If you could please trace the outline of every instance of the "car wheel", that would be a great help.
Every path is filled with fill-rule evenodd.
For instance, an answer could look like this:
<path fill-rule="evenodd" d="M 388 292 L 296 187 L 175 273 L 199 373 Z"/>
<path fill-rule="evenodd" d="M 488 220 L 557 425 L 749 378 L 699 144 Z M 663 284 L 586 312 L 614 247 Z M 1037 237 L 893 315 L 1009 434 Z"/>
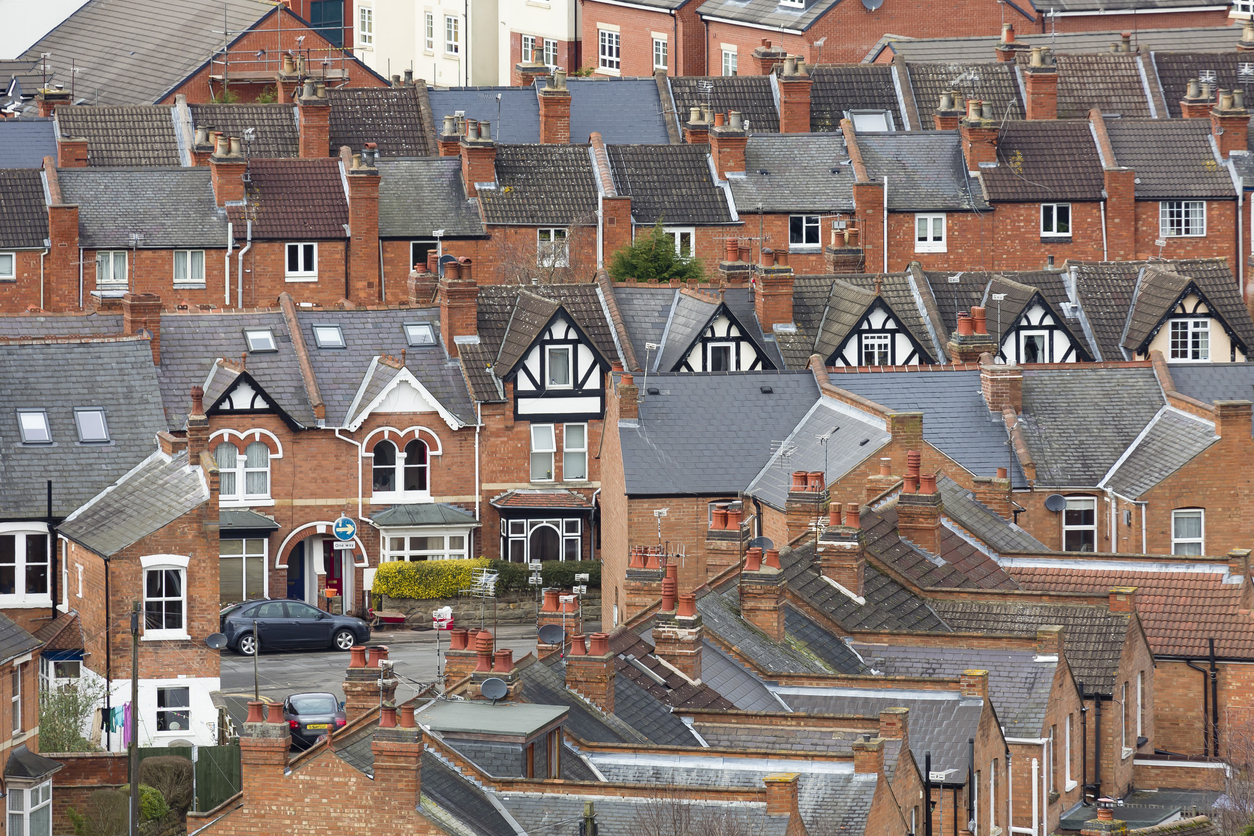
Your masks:
<path fill-rule="evenodd" d="M 247 633 L 238 640 L 236 651 L 242 655 L 251 656 L 255 654 L 256 650 L 256 644 L 254 636 L 250 633 Z"/>
<path fill-rule="evenodd" d="M 356 639 L 351 630 L 346 629 L 342 629 L 335 634 L 333 641 L 336 648 L 343 651 L 350 650 L 356 643 Z"/>

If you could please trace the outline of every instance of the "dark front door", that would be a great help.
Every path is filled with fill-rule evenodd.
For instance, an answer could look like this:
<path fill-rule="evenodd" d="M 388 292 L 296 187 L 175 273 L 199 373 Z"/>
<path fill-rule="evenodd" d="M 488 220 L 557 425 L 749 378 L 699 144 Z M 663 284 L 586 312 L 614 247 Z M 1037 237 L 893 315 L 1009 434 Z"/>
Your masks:
<path fill-rule="evenodd" d="M 342 552 L 334 549 L 333 541 L 327 540 L 322 543 L 324 564 L 326 573 L 326 588 L 328 597 L 333 595 L 342 596 L 344 588 Z"/>
<path fill-rule="evenodd" d="M 295 600 L 305 600 L 306 580 L 305 574 L 306 564 L 306 557 L 305 544 L 302 542 L 297 544 L 289 556 L 287 572 L 287 590 L 286 597 Z"/>
<path fill-rule="evenodd" d="M 310 5 L 310 22 L 312 27 L 334 46 L 339 47 L 343 46 L 343 0 L 313 0 Z"/>

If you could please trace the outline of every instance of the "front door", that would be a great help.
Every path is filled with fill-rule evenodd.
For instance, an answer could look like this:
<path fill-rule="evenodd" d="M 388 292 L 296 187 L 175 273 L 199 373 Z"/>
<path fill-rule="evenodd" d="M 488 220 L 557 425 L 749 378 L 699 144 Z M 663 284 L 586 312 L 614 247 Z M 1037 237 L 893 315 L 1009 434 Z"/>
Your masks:
<path fill-rule="evenodd" d="M 323 563 L 326 574 L 326 592 L 328 599 L 334 596 L 342 596 L 344 591 L 341 552 L 334 549 L 332 540 L 327 540 L 322 543 L 323 555 Z"/>
<path fill-rule="evenodd" d="M 288 557 L 287 578 L 287 585 L 286 598 L 294 600 L 306 600 L 306 557 L 305 542 L 299 542 Z"/>

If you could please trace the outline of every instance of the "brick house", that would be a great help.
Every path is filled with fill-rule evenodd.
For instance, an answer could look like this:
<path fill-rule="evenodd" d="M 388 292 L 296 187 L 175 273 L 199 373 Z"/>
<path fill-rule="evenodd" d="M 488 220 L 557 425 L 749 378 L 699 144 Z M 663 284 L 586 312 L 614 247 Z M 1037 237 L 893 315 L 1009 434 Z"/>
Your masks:
<path fill-rule="evenodd" d="M 697 14 L 700 4 L 689 0 L 666 0 L 618 5 L 593 1 L 593 5 L 585 9 L 582 19 L 581 39 L 587 46 L 583 65 L 591 65 L 596 74 L 613 77 L 644 76 L 659 73 L 669 76 L 703 76 L 707 74 L 708 55 L 705 42 L 705 26 Z"/>
<path fill-rule="evenodd" d="M 40 293 L 44 286 L 47 255 L 50 251 L 49 221 L 52 216 L 44 198 L 42 181 L 39 169 L 10 169 L 0 171 L 4 224 L 0 256 L 0 304 L 8 311 L 22 310 L 31 305 L 42 308 L 48 299 Z M 54 258 L 68 262 L 72 259 L 59 254 Z"/>

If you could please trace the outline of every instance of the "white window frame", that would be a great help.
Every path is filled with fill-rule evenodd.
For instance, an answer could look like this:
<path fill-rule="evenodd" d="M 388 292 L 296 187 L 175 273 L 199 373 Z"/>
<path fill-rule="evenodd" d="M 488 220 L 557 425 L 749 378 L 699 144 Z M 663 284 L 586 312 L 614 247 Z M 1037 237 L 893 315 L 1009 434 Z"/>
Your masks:
<path fill-rule="evenodd" d="M 563 424 L 563 481 L 584 482 L 588 481 L 588 425 L 584 423 Z M 582 445 L 575 445 L 571 443 L 571 428 L 579 428 L 583 434 Z M 570 464 L 573 456 L 581 465 L 583 476 L 572 475 Z"/>
<path fill-rule="evenodd" d="M 1065 781 L 1064 785 L 1066 793 L 1076 789 L 1078 783 L 1072 779 L 1072 729 L 1074 721 L 1074 714 L 1067 714 L 1066 723 L 1064 733 L 1064 744 L 1065 758 L 1064 775 Z"/>
<path fill-rule="evenodd" d="M 1165 238 L 1192 237 L 1205 237 L 1207 222 L 1206 201 L 1188 200 L 1176 200 L 1174 201 L 1160 201 L 1160 237 Z"/>
<path fill-rule="evenodd" d="M 722 50 L 721 67 L 721 74 L 725 77 L 729 77 L 737 75 L 738 71 L 738 54 L 736 50 L 730 50 L 725 48 Z"/>
<path fill-rule="evenodd" d="M 0 251 L 0 281 L 16 281 L 16 263 L 17 253 L 13 251 Z"/>
<path fill-rule="evenodd" d="M 990 764 L 989 777 L 989 799 L 990 831 L 996 828 L 996 783 L 998 759 L 993 759 Z"/>
<path fill-rule="evenodd" d="M 1139 743 L 1139 739 L 1143 734 L 1144 683 L 1144 671 L 1138 671 L 1136 686 L 1137 691 L 1136 696 L 1136 713 L 1135 726 L 1136 736 L 1134 739 L 1134 749 Z"/>
<path fill-rule="evenodd" d="M 17 409 L 18 423 L 22 445 L 49 445 L 53 443 L 50 425 L 46 410 L 42 409 Z M 37 427 L 27 418 L 40 418 L 41 427 Z M 35 430 L 42 430 L 38 433 L 32 432 Z"/>
<path fill-rule="evenodd" d="M 1066 550 L 1067 533 L 1071 531 L 1092 531 L 1093 551 L 1096 551 L 1098 546 L 1097 537 L 1098 522 L 1097 515 L 1097 501 L 1095 497 L 1083 496 L 1069 496 L 1065 498 L 1067 503 L 1061 515 L 1062 537 L 1062 548 Z M 1085 504 L 1093 513 L 1093 521 L 1091 525 L 1087 524 L 1083 525 L 1067 524 L 1066 515 L 1073 505 L 1078 510 Z"/>
<path fill-rule="evenodd" d="M 361 48 L 372 49 L 374 42 L 373 19 L 373 10 L 372 6 L 366 5 L 358 5 L 358 24 L 357 28 L 358 44 Z"/>
<path fill-rule="evenodd" d="M 337 324 L 322 323 L 313 325 L 311 329 L 314 337 L 316 347 L 325 350 L 341 350 L 346 349 L 346 343 L 341 326 Z"/>
<path fill-rule="evenodd" d="M 675 248 L 676 255 L 682 258 L 695 258 L 695 227 L 664 227 L 664 233 L 670 236 Z"/>
<path fill-rule="evenodd" d="M 544 268 L 569 267 L 569 229 L 562 227 L 537 228 L 537 266 Z"/>
<path fill-rule="evenodd" d="M 460 19 L 455 15 L 445 15 L 445 37 L 444 50 L 446 55 L 460 55 Z"/>
<path fill-rule="evenodd" d="M 189 687 L 176 685 L 157 686 L 155 695 L 154 734 L 159 735 L 186 735 L 191 728 L 191 692 Z M 184 728 L 162 728 L 162 714 L 171 715 L 183 714 Z M 184 692 L 186 705 L 178 706 L 162 705 L 163 696 L 168 699 L 167 695 L 175 692 Z"/>
<path fill-rule="evenodd" d="M 916 213 L 914 224 L 915 253 L 940 253 L 947 252 L 947 213 Z M 927 231 L 922 239 L 920 236 L 919 228 L 920 222 L 925 222 Z M 940 220 L 940 237 L 936 238 L 935 225 L 936 220 Z"/>
<path fill-rule="evenodd" d="M 667 39 L 653 37 L 653 69 L 669 71 L 669 45 Z"/>
<path fill-rule="evenodd" d="M 424 24 L 425 46 L 425 52 L 432 55 L 435 51 L 434 23 L 435 17 L 434 12 L 428 11 L 424 13 L 425 15 Z"/>
<path fill-rule="evenodd" d="M 464 559 L 470 556 L 470 530 L 466 528 L 388 528 L 381 531 L 381 562 L 412 562 L 434 560 Z M 412 538 L 440 539 L 442 545 L 432 549 L 430 544 L 416 545 Z"/>
<path fill-rule="evenodd" d="M 1044 237 L 1069 238 L 1072 234 L 1072 203 L 1047 203 L 1041 204 L 1041 226 L 1040 235 Z M 1065 209 L 1067 232 L 1058 231 L 1059 221 L 1059 211 Z"/>
<path fill-rule="evenodd" d="M 6 832 L 11 836 L 52 836 L 52 781 L 48 780 L 27 788 L 17 786 L 15 781 L 9 783 L 6 800 L 7 826 Z M 44 809 L 48 810 L 47 828 L 37 832 L 33 829 L 31 820 L 34 814 Z"/>
<path fill-rule="evenodd" d="M 176 250 L 173 254 L 173 282 L 175 287 L 203 287 L 205 283 L 205 250 Z M 183 274 L 180 279 L 180 270 Z"/>
<path fill-rule="evenodd" d="M 550 69 L 555 69 L 557 66 L 557 40 L 545 38 L 543 41 L 543 63 Z"/>
<path fill-rule="evenodd" d="M 886 333 L 865 333 L 861 335 L 859 365 L 864 366 L 886 366 L 891 365 L 892 357 L 892 346 L 894 335 Z M 867 352 L 871 347 L 872 342 L 881 346 L 888 362 L 868 362 Z"/>
<path fill-rule="evenodd" d="M 577 517 L 543 519 L 501 519 L 501 542 L 503 559 L 514 562 L 515 550 L 525 563 L 532 559 L 529 551 L 531 535 L 538 528 L 547 526 L 556 529 L 561 543 L 559 561 L 578 561 L 582 559 L 582 542 L 583 520 Z"/>
<path fill-rule="evenodd" d="M 20 735 L 24 729 L 24 724 L 22 700 L 22 663 L 16 663 L 11 666 L 10 674 L 11 686 L 11 722 L 12 726 L 11 733 L 14 737 Z"/>
<path fill-rule="evenodd" d="M 1046 757 L 1046 767 L 1048 775 L 1048 789 L 1050 793 L 1057 792 L 1056 787 L 1056 778 L 1055 769 L 1056 765 L 1055 756 L 1055 747 L 1056 725 L 1051 725 L 1048 738 Z"/>
<path fill-rule="evenodd" d="M 403 332 L 408 346 L 413 347 L 432 346 L 436 344 L 434 328 L 432 324 L 427 322 L 409 322 L 403 324 Z"/>
<path fill-rule="evenodd" d="M 1232 7 L 1229 16 L 1231 17 L 1238 16 L 1254 17 L 1254 0 L 1233 0 Z"/>
<path fill-rule="evenodd" d="M 124 292 L 129 288 L 128 254 L 127 250 L 102 250 L 96 252 L 96 291 L 101 293 L 110 292 Z M 104 268 L 107 261 L 109 268 Z"/>
<path fill-rule="evenodd" d="M 0 607 L 17 608 L 32 608 L 51 606 L 51 563 L 48 558 L 48 541 L 43 542 L 42 560 L 28 562 L 28 537 L 51 537 L 46 528 L 35 527 L 28 523 L 0 523 L 0 538 L 13 538 L 13 563 L 2 566 L 12 566 L 13 576 L 13 592 L 0 595 Z M 35 567 L 34 577 L 38 577 L 38 568 L 43 567 L 44 591 L 28 591 L 28 567 Z"/>
<path fill-rule="evenodd" d="M 1201 317 L 1169 319 L 1168 327 L 1169 359 L 1174 362 L 1209 362 L 1211 338 L 1210 319 Z M 1177 350 L 1177 342 L 1182 339 L 1185 344 L 1181 349 Z"/>
<path fill-rule="evenodd" d="M 573 366 L 575 354 L 575 345 L 550 345 L 544 347 L 544 359 L 545 363 L 544 380 L 544 386 L 546 390 L 568 390 L 574 388 L 574 381 L 575 371 Z M 552 360 L 555 355 L 566 355 L 566 383 L 553 382 L 552 371 L 553 364 Z"/>
<path fill-rule="evenodd" d="M 714 365 L 714 354 L 715 350 L 727 350 L 727 368 L 723 370 L 728 372 L 733 371 L 739 371 L 736 367 L 736 354 L 735 349 L 737 345 L 733 342 L 712 342 L 706 344 L 706 356 L 705 358 L 706 370 L 710 372 L 715 372 Z"/>
<path fill-rule="evenodd" d="M 111 441 L 106 414 L 103 408 L 97 407 L 76 407 L 74 411 L 76 428 L 78 435 L 79 444 L 107 444 Z M 92 429 L 89 422 L 91 414 L 98 416 L 99 426 L 102 437 L 87 437 L 84 431 Z"/>
<path fill-rule="evenodd" d="M 530 481 L 534 483 L 539 482 L 551 482 L 556 481 L 555 459 L 556 449 L 555 424 L 530 424 Z M 547 477 L 542 475 L 537 477 L 537 462 L 540 466 L 539 472 L 543 473 L 547 472 Z M 547 456 L 547 467 L 544 466 L 546 460 Z"/>
<path fill-rule="evenodd" d="M 189 636 L 187 631 L 188 623 L 187 570 L 188 558 L 174 555 L 141 556 L 143 606 L 142 633 L 141 640 L 151 641 L 158 640 L 188 640 Z M 171 627 L 149 627 L 149 601 L 156 602 L 178 602 L 181 609 L 181 626 Z M 172 596 L 167 594 L 149 598 L 149 573 L 174 572 L 179 577 L 180 595 Z"/>
<path fill-rule="evenodd" d="M 224 437 L 213 447 L 212 452 L 219 469 L 219 501 L 222 506 L 237 507 L 264 505 L 272 505 L 271 491 L 272 479 L 272 461 L 275 455 L 266 444 L 257 440 L 249 442 L 244 451 L 240 451 L 236 445 Z M 247 467 L 247 452 L 254 444 L 266 450 L 265 467 Z M 263 494 L 248 489 L 248 475 L 265 474 L 266 489 Z M 234 464 L 221 461 L 218 454 L 224 445 L 235 451 Z M 226 476 L 230 476 L 230 490 L 227 489 Z"/>
<path fill-rule="evenodd" d="M 1026 345 L 1029 338 L 1040 338 L 1041 342 L 1041 350 L 1035 362 L 1039 363 L 1050 362 L 1050 358 L 1047 356 L 1049 348 L 1049 332 L 1046 330 L 1033 330 L 1031 331 L 1020 331 L 1018 337 L 1019 341 L 1018 350 L 1018 361 L 1021 363 L 1026 363 Z"/>
<path fill-rule="evenodd" d="M 895 132 L 895 127 L 892 112 L 888 110 L 878 109 L 857 109 L 844 112 L 853 124 L 856 132 L 861 133 L 874 133 Z"/>
<path fill-rule="evenodd" d="M 242 601 L 254 600 L 268 598 L 268 539 L 264 537 L 235 537 L 228 534 L 221 537 L 219 543 L 219 572 L 223 572 L 226 561 L 238 561 L 238 570 L 241 576 Z M 250 590 L 248 586 L 248 563 L 250 559 L 261 559 L 261 590 Z M 228 542 L 239 543 L 240 554 L 224 554 L 221 545 Z M 222 606 L 241 602 L 221 600 Z"/>
<path fill-rule="evenodd" d="M 521 35 L 521 63 L 530 63 L 535 62 L 537 40 L 536 36 L 528 35 Z"/>
<path fill-rule="evenodd" d="M 317 281 L 318 275 L 318 244 L 314 242 L 288 242 L 285 248 L 285 282 L 308 282 Z M 291 268 L 293 251 L 296 253 L 296 269 Z"/>
<path fill-rule="evenodd" d="M 277 352 L 277 343 L 270 328 L 253 328 L 243 330 L 247 349 L 249 353 L 272 353 Z"/>
<path fill-rule="evenodd" d="M 1172 510 L 1172 555 L 1205 555 L 1205 510 L 1200 508 L 1187 508 Z M 1199 537 L 1185 537 L 1179 536 L 1177 528 L 1177 520 L 1187 516 L 1197 516 L 1199 524 Z M 1180 547 L 1195 544 L 1198 551 L 1181 551 Z"/>
<path fill-rule="evenodd" d="M 1133 749 L 1128 746 L 1127 733 L 1128 693 L 1128 683 L 1126 680 L 1121 686 L 1121 697 L 1120 701 L 1121 709 L 1121 738 L 1122 758 L 1125 759 L 1132 755 Z"/>
<path fill-rule="evenodd" d="M 598 29 L 598 69 L 611 73 L 621 72 L 621 37 L 620 32 L 603 29 Z"/>
<path fill-rule="evenodd" d="M 391 439 L 380 439 L 372 444 L 369 455 L 371 459 L 371 502 L 385 504 L 426 502 L 431 500 L 431 466 L 432 446 L 429 441 L 423 438 L 411 438 L 403 445 Z M 393 470 L 392 478 L 393 490 L 375 490 L 373 476 L 375 451 L 383 444 L 390 444 L 394 452 L 394 465 L 384 465 Z M 425 469 L 425 489 L 405 490 L 406 470 L 409 465 L 406 450 L 415 442 L 422 444 L 426 452 L 425 461 L 418 465 L 412 465 Z"/>
<path fill-rule="evenodd" d="M 818 251 L 822 246 L 822 230 L 821 215 L 790 215 L 789 220 L 789 252 Z M 796 236 L 794 228 L 799 221 L 800 228 L 800 236 Z"/>
<path fill-rule="evenodd" d="M 805 0 L 778 0 L 780 6 L 784 7 L 801 9 L 805 9 Z"/>

